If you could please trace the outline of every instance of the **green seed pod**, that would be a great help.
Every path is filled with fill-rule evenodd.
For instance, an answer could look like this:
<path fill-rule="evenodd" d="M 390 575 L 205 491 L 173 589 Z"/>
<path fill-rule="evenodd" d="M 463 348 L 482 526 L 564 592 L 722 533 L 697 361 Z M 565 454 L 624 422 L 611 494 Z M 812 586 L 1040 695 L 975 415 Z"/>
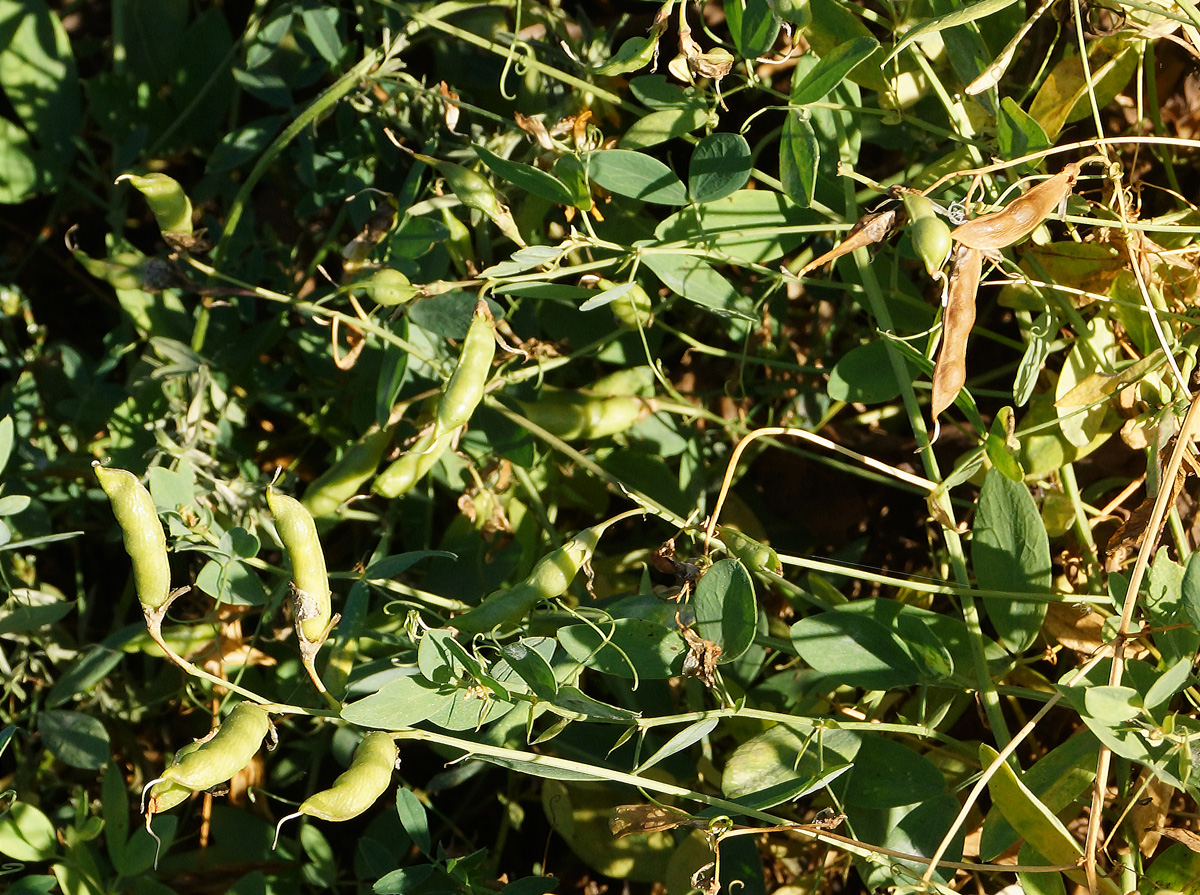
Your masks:
<path fill-rule="evenodd" d="M 535 402 L 517 402 L 526 418 L 552 434 L 568 440 L 601 438 L 624 432 L 649 414 L 651 407 L 646 400 L 635 396 L 619 395 L 607 396 L 586 392 L 544 389 Z"/>
<path fill-rule="evenodd" d="M 343 457 L 309 485 L 301 503 L 315 518 L 332 515 L 351 498 L 358 494 L 359 488 L 375 473 L 391 439 L 391 430 L 373 427 L 357 442 L 347 450 Z"/>
<path fill-rule="evenodd" d="M 148 203 L 164 236 L 168 235 L 181 236 L 191 236 L 193 232 L 192 215 L 192 207 L 188 197 L 179 183 L 169 176 L 159 173 L 153 173 L 146 175 L 124 174 L 117 178 L 116 183 L 127 180 L 146 197 Z"/>
<path fill-rule="evenodd" d="M 283 545 L 288 554 L 293 574 L 294 612 L 297 629 L 309 643 L 320 643 L 328 632 L 331 620 L 331 601 L 325 560 L 312 515 L 299 501 L 268 488 L 267 501 Z"/>
<path fill-rule="evenodd" d="M 564 595 L 580 569 L 591 559 L 600 537 L 607 528 L 626 517 L 643 512 L 640 508 L 623 513 L 581 532 L 569 541 L 539 560 L 528 577 L 522 582 L 509 589 L 497 591 L 486 597 L 479 605 L 453 620 L 451 625 L 465 633 L 481 633 L 502 625 L 518 622 L 539 602 Z"/>
<path fill-rule="evenodd" d="M 621 328 L 632 330 L 648 327 L 652 321 L 653 301 L 645 289 L 635 282 L 629 290 L 608 305 Z M 606 279 L 600 279 L 597 284 L 600 289 L 606 291 L 622 285 Z"/>
<path fill-rule="evenodd" d="M 949 225 L 938 216 L 931 202 L 925 196 L 914 193 L 903 193 L 903 200 L 911 222 L 910 236 L 914 249 L 924 264 L 929 275 L 934 276 L 943 266 L 952 246 L 951 231 Z"/>
<path fill-rule="evenodd" d="M 94 467 L 101 486 L 109 498 L 117 521 L 122 530 L 125 548 L 132 562 L 138 598 L 144 609 L 153 612 L 163 609 L 169 602 L 171 595 L 170 574 L 164 530 L 159 520 L 153 499 L 148 491 L 132 473 L 121 469 L 105 468 L 94 462 Z"/>
<path fill-rule="evenodd" d="M 463 342 L 458 362 L 445 387 L 437 409 L 436 420 L 440 431 L 447 431 L 466 425 L 483 396 L 496 348 L 493 317 L 486 301 L 477 301 L 466 337 Z"/>
<path fill-rule="evenodd" d="M 268 712 L 256 704 L 244 701 L 238 704 L 213 736 L 166 769 L 159 780 L 152 781 L 148 788 L 163 781 L 169 781 L 193 791 L 207 790 L 230 779 L 250 762 L 260 747 L 270 727 Z"/>
<path fill-rule="evenodd" d="M 374 302 L 382 306 L 389 307 L 405 304 L 411 301 L 419 293 L 417 287 L 412 286 L 407 276 L 395 269 L 385 268 L 376 271 L 368 278 L 358 285 L 362 287 Z"/>
<path fill-rule="evenodd" d="M 179 804 L 195 791 L 172 780 L 159 780 L 150 787 L 145 801 L 146 821 L 148 827 L 151 816 L 167 811 Z M 170 767 L 177 765 L 189 754 L 196 751 L 203 745 L 204 741 L 195 741 L 181 747 L 176 753 Z"/>
<path fill-rule="evenodd" d="M 526 245 L 508 208 L 499 201 L 490 183 L 480 174 L 463 166 L 426 155 L 414 153 L 414 158 L 431 166 L 441 175 L 461 202 L 466 206 L 480 211 L 493 221 L 505 235 L 521 246 Z"/>
<path fill-rule="evenodd" d="M 768 545 L 758 541 L 729 526 L 718 526 L 717 531 L 718 536 L 734 557 L 738 559 L 750 570 L 758 569 L 768 571 L 776 575 L 782 575 L 783 569 L 776 551 Z"/>
<path fill-rule="evenodd" d="M 315 793 L 304 801 L 296 812 L 282 818 L 277 825 L 275 839 L 277 843 L 279 830 L 286 821 L 304 815 L 332 822 L 341 822 L 357 817 L 372 806 L 388 788 L 397 761 L 398 751 L 392 734 L 373 730 L 365 735 L 356 749 L 351 765 L 335 781 L 332 788 Z"/>
<path fill-rule="evenodd" d="M 373 491 L 383 497 L 393 499 L 407 492 L 430 471 L 453 442 L 457 429 L 439 433 L 437 426 L 432 426 L 421 435 L 408 451 L 394 461 L 378 475 L 372 485 Z"/>

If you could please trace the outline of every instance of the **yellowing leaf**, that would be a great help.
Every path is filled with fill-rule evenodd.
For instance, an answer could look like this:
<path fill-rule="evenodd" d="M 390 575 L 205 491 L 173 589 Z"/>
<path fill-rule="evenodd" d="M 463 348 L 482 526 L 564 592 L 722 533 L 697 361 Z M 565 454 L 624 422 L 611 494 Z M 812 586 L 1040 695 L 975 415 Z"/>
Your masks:
<path fill-rule="evenodd" d="M 1061 60 L 1046 79 L 1030 106 L 1030 115 L 1040 124 L 1050 139 L 1054 139 L 1066 124 L 1090 115 L 1092 107 L 1083 64 L 1079 56 L 1071 56 Z M 1093 87 L 1098 108 L 1106 106 L 1126 84 L 1136 68 L 1140 54 L 1127 38 L 1116 36 L 1103 38 L 1092 43 L 1088 53 Z"/>
<path fill-rule="evenodd" d="M 1069 285 L 1074 289 L 1097 296 L 1106 296 L 1120 272 L 1127 264 L 1126 256 L 1110 245 L 1066 241 L 1031 247 L 1022 254 L 1020 268 L 1031 280 Z M 1038 311 L 1043 310 L 1045 303 L 1031 287 L 1017 281 L 1003 287 L 997 299 L 1000 305 L 1014 309 Z M 1063 293 L 1075 308 L 1087 306 L 1098 299 L 1072 291 Z"/>

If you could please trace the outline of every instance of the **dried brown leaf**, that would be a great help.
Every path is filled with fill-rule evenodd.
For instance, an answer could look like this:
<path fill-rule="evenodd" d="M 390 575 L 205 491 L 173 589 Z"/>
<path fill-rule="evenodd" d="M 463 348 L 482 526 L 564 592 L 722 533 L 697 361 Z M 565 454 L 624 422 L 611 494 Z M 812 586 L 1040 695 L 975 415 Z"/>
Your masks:
<path fill-rule="evenodd" d="M 1182 844 L 1192 851 L 1200 853 L 1200 836 L 1195 832 L 1181 828 L 1166 827 L 1168 828 L 1160 828 L 1156 831 L 1163 836 Z"/>
<path fill-rule="evenodd" d="M 1129 554 L 1137 550 L 1145 534 L 1157 498 L 1148 496 L 1113 533 L 1106 551 L 1106 570 L 1113 571 L 1119 569 L 1124 563 Z M 1168 506 L 1173 506 L 1178 497 L 1189 474 L 1189 464 L 1185 463 L 1180 466 L 1174 480 Z M 1160 452 L 1159 459 L 1160 467 L 1167 463 L 1174 443 L 1174 440 Z"/>
<path fill-rule="evenodd" d="M 796 275 L 802 278 L 809 272 L 859 248 L 878 243 L 886 239 L 903 220 L 901 206 L 894 206 L 883 211 L 869 213 L 858 220 L 843 241 L 833 248 L 807 264 Z"/>
<path fill-rule="evenodd" d="M 681 826 L 703 826 L 707 821 L 694 819 L 684 812 L 658 805 L 635 804 L 618 806 L 613 809 L 610 818 L 610 831 L 618 838 L 635 834 L 658 832 L 675 829 Z"/>

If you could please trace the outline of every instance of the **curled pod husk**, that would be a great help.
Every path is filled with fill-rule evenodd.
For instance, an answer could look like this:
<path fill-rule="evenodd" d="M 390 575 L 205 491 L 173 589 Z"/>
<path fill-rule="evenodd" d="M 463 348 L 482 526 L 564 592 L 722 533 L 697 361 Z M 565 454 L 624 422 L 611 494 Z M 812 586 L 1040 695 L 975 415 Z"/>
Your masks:
<path fill-rule="evenodd" d="M 332 822 L 346 821 L 358 816 L 371 807 L 388 789 L 397 760 L 398 750 L 391 733 L 373 731 L 366 734 L 357 746 L 350 766 L 335 781 L 331 788 L 313 794 L 304 801 L 296 812 L 282 818 L 276 826 L 276 843 L 279 830 L 286 821 L 302 816 L 309 816 Z"/>
<path fill-rule="evenodd" d="M 191 236 L 193 232 L 192 215 L 192 206 L 188 197 L 180 184 L 169 176 L 159 173 L 152 173 L 147 175 L 124 174 L 117 178 L 116 182 L 128 181 L 143 194 L 164 236 Z"/>
<path fill-rule="evenodd" d="M 122 531 L 125 548 L 132 562 L 138 599 L 147 614 L 163 612 L 171 599 L 170 575 L 165 534 L 152 497 L 136 476 L 126 470 L 104 467 L 94 462 L 94 467 L 102 488 L 108 496 L 115 516 Z"/>
<path fill-rule="evenodd" d="M 932 379 L 931 415 L 934 422 L 954 402 L 966 380 L 966 352 L 967 342 L 976 317 L 976 294 L 982 271 L 983 251 L 960 244 L 956 249 L 948 289 L 946 305 L 943 309 L 941 343 Z"/>
<path fill-rule="evenodd" d="M 347 450 L 345 454 L 324 473 L 311 483 L 306 490 L 301 503 L 314 517 L 331 516 L 351 498 L 357 495 L 361 486 L 375 473 L 391 439 L 391 430 L 374 427 Z"/>
<path fill-rule="evenodd" d="M 206 790 L 229 780 L 252 760 L 270 728 L 269 716 L 263 708 L 251 702 L 241 702 L 234 709 L 211 738 L 199 743 L 197 748 L 186 753 L 174 764 L 167 768 L 159 779 L 148 784 L 147 789 L 163 781 L 169 781 L 192 791 Z"/>
<path fill-rule="evenodd" d="M 1011 201 L 1000 211 L 979 216 L 963 223 L 953 230 L 951 235 L 954 240 L 970 248 L 986 250 L 1000 249 L 1013 244 L 1028 236 L 1049 216 L 1058 208 L 1064 206 L 1079 176 L 1081 163 L 1072 163 L 1065 166 L 1059 173 L 1035 186 Z"/>
<path fill-rule="evenodd" d="M 437 408 L 436 419 L 439 429 L 444 432 L 467 424 L 483 396 L 496 350 L 495 325 L 492 313 L 487 303 L 481 300 L 475 306 L 467 334 L 462 344 L 459 359 L 445 386 Z"/>
<path fill-rule="evenodd" d="M 283 545 L 288 555 L 293 575 L 294 614 L 297 629 L 308 642 L 320 644 L 331 625 L 331 601 L 325 560 L 312 515 L 299 501 L 268 488 L 267 501 Z"/>

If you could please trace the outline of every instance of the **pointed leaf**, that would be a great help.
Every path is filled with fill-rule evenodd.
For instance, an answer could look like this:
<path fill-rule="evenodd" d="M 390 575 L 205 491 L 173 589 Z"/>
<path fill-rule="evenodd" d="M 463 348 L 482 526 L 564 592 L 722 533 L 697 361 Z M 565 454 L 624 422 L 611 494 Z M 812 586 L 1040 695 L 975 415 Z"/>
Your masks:
<path fill-rule="evenodd" d="M 798 105 L 803 105 L 821 100 L 880 46 L 873 37 L 861 36 L 840 44 L 823 56 L 812 69 L 801 75 L 802 70 L 798 68 L 795 73 L 798 78 L 792 85 L 791 103 Z"/>
<path fill-rule="evenodd" d="M 811 205 L 814 193 L 817 170 L 820 159 L 820 150 L 814 130 L 809 121 L 790 113 L 785 121 L 780 141 L 780 176 L 786 195 L 799 206 L 806 207 Z"/>

